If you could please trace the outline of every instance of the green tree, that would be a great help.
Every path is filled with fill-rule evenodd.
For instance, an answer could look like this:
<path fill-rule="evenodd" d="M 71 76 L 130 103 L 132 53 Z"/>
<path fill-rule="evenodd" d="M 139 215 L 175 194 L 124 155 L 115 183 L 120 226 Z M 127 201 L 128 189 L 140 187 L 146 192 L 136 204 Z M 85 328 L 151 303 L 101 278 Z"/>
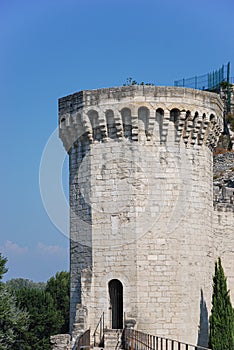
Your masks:
<path fill-rule="evenodd" d="M 1 253 L 0 254 L 0 282 L 2 282 L 2 278 L 4 274 L 9 270 L 6 268 L 7 258 L 3 257 Z"/>
<path fill-rule="evenodd" d="M 1 281 L 3 276 L 7 271 L 6 265 L 7 259 L 2 257 L 0 253 L 0 350 L 11 349 L 17 349 L 17 345 L 22 335 L 27 331 L 28 321 L 28 313 L 16 306 L 16 301 L 13 295 Z"/>
<path fill-rule="evenodd" d="M 16 306 L 16 302 L 14 297 L 5 287 L 0 290 L 0 350 L 9 349 L 18 349 L 17 345 L 22 335 L 26 333 L 28 324 L 28 313 L 20 309 Z"/>
<path fill-rule="evenodd" d="M 21 347 L 25 350 L 45 350 L 50 349 L 50 342 L 49 344 L 50 335 L 53 335 L 59 333 L 64 321 L 60 311 L 56 309 L 54 301 L 51 295 L 46 291 L 35 288 L 22 288 L 16 290 L 15 293 L 18 305 L 22 308 L 26 309 L 29 314 L 29 327 L 27 333 L 21 337 Z"/>
<path fill-rule="evenodd" d="M 70 276 L 69 272 L 61 271 L 63 272 L 57 272 L 55 276 L 56 277 L 52 277 L 47 281 L 46 290 L 51 296 L 52 297 L 55 304 L 56 309 L 61 312 L 64 322 L 60 330 L 60 333 L 68 333 L 69 331 L 69 314 L 70 292 Z"/>
<path fill-rule="evenodd" d="M 46 283 L 42 282 L 33 282 L 32 280 L 21 278 L 16 278 L 14 279 L 13 279 L 6 281 L 6 286 L 11 289 L 14 290 L 25 288 L 35 288 L 43 290 L 46 288 Z"/>
<path fill-rule="evenodd" d="M 209 320 L 210 322 L 210 326 L 209 347 L 214 350 L 234 350 L 234 314 L 230 299 L 229 290 L 228 292 L 227 287 L 226 278 L 222 266 L 220 257 L 215 264 L 215 273 L 213 279 L 213 285 L 212 306 L 211 315 Z"/>

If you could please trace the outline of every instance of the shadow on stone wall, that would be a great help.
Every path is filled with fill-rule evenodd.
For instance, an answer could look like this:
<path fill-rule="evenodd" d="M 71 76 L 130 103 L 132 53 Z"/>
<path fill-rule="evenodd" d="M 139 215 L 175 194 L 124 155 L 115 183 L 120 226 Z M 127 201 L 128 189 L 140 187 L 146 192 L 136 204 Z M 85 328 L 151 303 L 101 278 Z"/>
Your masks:
<path fill-rule="evenodd" d="M 198 336 L 197 345 L 200 346 L 206 347 L 208 346 L 209 332 L 209 327 L 208 312 L 205 300 L 204 301 L 203 291 L 201 288 L 200 307 L 200 320 L 199 325 Z"/>

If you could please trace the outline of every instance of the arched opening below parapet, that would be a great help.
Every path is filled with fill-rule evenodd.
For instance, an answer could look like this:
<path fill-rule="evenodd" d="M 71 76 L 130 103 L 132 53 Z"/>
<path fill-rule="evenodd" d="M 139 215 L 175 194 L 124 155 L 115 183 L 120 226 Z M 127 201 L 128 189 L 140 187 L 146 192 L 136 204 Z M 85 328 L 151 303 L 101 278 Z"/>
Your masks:
<path fill-rule="evenodd" d="M 147 136 L 148 136 L 149 118 L 149 110 L 145 107 L 140 107 L 138 110 L 138 126 L 139 134 L 144 133 L 146 137 Z"/>
<path fill-rule="evenodd" d="M 98 119 L 98 113 L 95 111 L 93 110 L 88 112 L 89 119 L 92 127 L 93 139 L 97 141 L 100 141 L 102 136 L 101 133 L 101 132 Z"/>
<path fill-rule="evenodd" d="M 158 133 L 159 133 L 160 140 L 161 142 L 162 134 L 163 123 L 164 115 L 164 110 L 162 108 L 158 108 L 156 111 L 156 117 L 155 115 L 156 124 L 156 128 Z"/>
<path fill-rule="evenodd" d="M 125 108 L 121 110 L 121 114 L 123 125 L 123 127 L 124 137 L 127 138 L 131 140 L 132 138 L 132 125 L 131 114 L 131 110 L 127 108 Z"/>
<path fill-rule="evenodd" d="M 175 108 L 171 110 L 170 113 L 170 121 L 174 122 L 176 124 L 180 115 L 180 111 L 177 109 Z"/>
<path fill-rule="evenodd" d="M 114 119 L 114 114 L 112 110 L 107 110 L 105 114 L 106 114 L 106 119 L 107 129 L 108 137 L 112 139 L 116 139 L 116 135 L 117 131 Z"/>
<path fill-rule="evenodd" d="M 112 329 L 122 329 L 123 327 L 123 286 L 121 282 L 117 279 L 114 279 L 110 281 L 108 285 L 109 289 L 110 306 L 111 312 L 111 323 Z"/>

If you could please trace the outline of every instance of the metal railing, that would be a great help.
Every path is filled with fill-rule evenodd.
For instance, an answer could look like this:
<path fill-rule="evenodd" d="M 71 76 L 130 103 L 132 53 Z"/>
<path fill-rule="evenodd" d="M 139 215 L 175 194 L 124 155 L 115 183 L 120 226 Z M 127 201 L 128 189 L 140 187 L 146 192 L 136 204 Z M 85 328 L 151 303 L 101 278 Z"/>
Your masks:
<path fill-rule="evenodd" d="M 94 346 L 104 347 L 104 312 L 103 312 L 100 318 L 93 335 L 94 341 Z"/>
<path fill-rule="evenodd" d="M 90 329 L 89 329 L 86 331 L 80 336 L 79 337 L 74 347 L 73 346 L 73 350 L 83 350 L 81 349 L 89 350 L 90 348 Z"/>
<path fill-rule="evenodd" d="M 188 344 L 174 340 L 151 335 L 138 331 L 131 329 L 124 329 L 124 349 L 127 350 L 211 350 L 207 348 L 202 346 Z"/>
<path fill-rule="evenodd" d="M 189 78 L 174 81 L 174 86 L 183 87 L 187 87 L 202 90 L 207 90 L 212 91 L 218 89 L 218 88 L 222 82 L 226 82 L 230 83 L 230 62 L 227 63 L 229 64 L 225 65 L 224 65 L 219 69 L 215 71 L 200 76 L 196 76 Z"/>

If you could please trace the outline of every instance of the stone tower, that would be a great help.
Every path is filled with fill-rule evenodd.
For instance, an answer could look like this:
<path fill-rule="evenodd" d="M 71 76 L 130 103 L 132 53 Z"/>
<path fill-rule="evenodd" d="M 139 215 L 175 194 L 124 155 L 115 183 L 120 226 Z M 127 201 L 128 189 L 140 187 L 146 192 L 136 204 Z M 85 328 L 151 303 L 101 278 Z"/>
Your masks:
<path fill-rule="evenodd" d="M 105 312 L 105 327 L 110 328 L 123 328 L 125 323 L 148 333 L 196 344 L 199 336 L 204 346 L 207 341 L 208 321 L 212 290 L 212 277 L 215 251 L 213 232 L 212 151 L 216 144 L 222 127 L 223 106 L 219 96 L 215 94 L 186 88 L 146 86 L 128 86 L 84 91 L 59 99 L 59 114 L 60 136 L 69 155 L 70 165 L 70 256 L 71 282 L 71 332 L 78 333 L 80 328 L 89 328 L 93 331 L 102 313 Z"/>

